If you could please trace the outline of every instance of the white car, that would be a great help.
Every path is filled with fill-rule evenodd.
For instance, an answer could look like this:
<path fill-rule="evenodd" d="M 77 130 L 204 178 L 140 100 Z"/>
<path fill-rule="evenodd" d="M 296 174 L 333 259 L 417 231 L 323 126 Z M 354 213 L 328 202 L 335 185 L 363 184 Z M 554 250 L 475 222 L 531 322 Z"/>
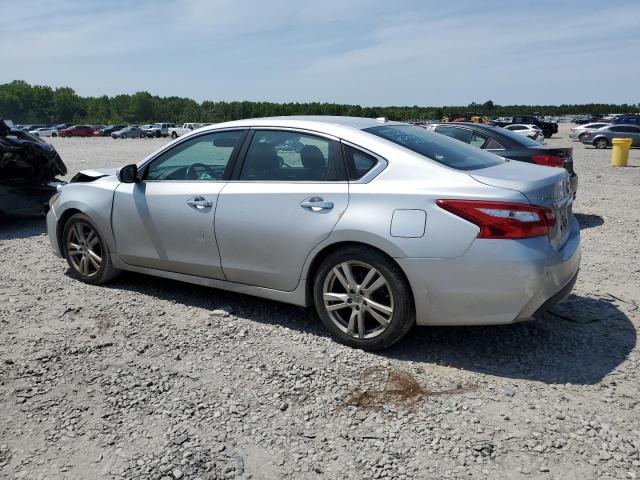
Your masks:
<path fill-rule="evenodd" d="M 37 136 L 42 137 L 56 137 L 58 136 L 58 132 L 57 128 L 51 127 L 44 127 L 42 128 L 38 128 L 29 132 L 30 133 Z"/>
<path fill-rule="evenodd" d="M 536 141 L 541 144 L 545 143 L 544 142 L 544 135 L 541 129 L 535 125 L 529 124 L 512 124 L 504 127 L 504 128 L 514 132 L 528 137 Z"/>

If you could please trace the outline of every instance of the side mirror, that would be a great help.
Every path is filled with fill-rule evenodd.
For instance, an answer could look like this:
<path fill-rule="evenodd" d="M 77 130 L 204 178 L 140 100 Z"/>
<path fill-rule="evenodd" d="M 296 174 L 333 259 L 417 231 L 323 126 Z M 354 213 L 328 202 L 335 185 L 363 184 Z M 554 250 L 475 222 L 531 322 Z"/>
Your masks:
<path fill-rule="evenodd" d="M 131 164 L 123 167 L 119 170 L 118 175 L 118 179 L 123 183 L 135 183 L 138 179 L 138 172 L 136 164 Z"/>

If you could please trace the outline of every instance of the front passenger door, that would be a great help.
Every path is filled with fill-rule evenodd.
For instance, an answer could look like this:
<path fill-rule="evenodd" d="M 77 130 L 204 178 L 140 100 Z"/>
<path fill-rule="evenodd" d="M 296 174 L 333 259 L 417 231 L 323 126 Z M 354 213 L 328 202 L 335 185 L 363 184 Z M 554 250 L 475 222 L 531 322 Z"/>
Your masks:
<path fill-rule="evenodd" d="M 142 182 L 120 184 L 115 191 L 113 207 L 112 226 L 116 243 L 117 253 L 124 262 L 133 265 L 210 278 L 223 278 L 214 226 L 214 218 L 219 194 L 226 182 L 247 130 L 231 130 L 220 132 L 210 132 L 186 139 L 162 153 L 142 168 Z"/>

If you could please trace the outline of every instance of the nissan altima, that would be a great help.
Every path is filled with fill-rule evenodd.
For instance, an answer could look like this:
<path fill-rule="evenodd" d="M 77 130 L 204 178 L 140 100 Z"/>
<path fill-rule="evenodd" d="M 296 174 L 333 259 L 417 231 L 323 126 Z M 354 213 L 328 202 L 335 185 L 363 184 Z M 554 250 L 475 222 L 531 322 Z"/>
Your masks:
<path fill-rule="evenodd" d="M 470 325 L 505 324 L 527 320 L 567 296 L 575 283 L 580 261 L 580 232 L 572 211 L 573 198 L 567 170 L 509 160 L 417 126 L 380 119 L 337 117 L 278 117 L 237 121 L 209 126 L 182 136 L 140 161 L 114 170 L 88 170 L 79 173 L 51 199 L 47 218 L 48 234 L 54 253 L 66 259 L 72 276 L 89 284 L 104 283 L 125 270 L 214 287 L 314 308 L 335 340 L 361 349 L 386 349 L 417 325 Z"/>

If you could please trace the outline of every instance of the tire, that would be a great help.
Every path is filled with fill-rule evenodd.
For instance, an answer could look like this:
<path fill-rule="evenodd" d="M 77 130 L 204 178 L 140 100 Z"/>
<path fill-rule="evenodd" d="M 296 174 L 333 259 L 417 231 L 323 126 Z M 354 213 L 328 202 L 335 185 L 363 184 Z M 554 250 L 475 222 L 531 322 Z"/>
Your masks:
<path fill-rule="evenodd" d="M 334 339 L 338 342 L 352 347 L 370 351 L 386 349 L 406 335 L 415 323 L 415 311 L 411 291 L 407 281 L 398 265 L 389 258 L 372 248 L 359 246 L 351 246 L 330 253 L 320 266 L 314 279 L 313 289 L 315 307 L 321 320 Z M 355 289 L 350 285 L 348 272 L 351 272 Z M 326 307 L 338 307 L 329 311 Z M 367 291 L 367 286 L 375 289 Z"/>
<path fill-rule="evenodd" d="M 600 138 L 595 138 L 593 142 L 593 146 L 598 149 L 604 149 L 608 147 L 609 143 L 607 139 L 602 137 Z"/>
<path fill-rule="evenodd" d="M 121 134 L 120 138 L 125 139 L 127 138 L 127 135 L 125 134 Z"/>
<path fill-rule="evenodd" d="M 51 136 L 53 137 L 57 137 L 58 136 L 54 131 Z"/>
<path fill-rule="evenodd" d="M 543 134 L 546 139 L 551 138 L 553 132 L 549 130 L 543 130 Z"/>
<path fill-rule="evenodd" d="M 582 140 L 584 133 L 580 134 L 579 134 L 577 138 L 578 141 L 581 142 L 582 142 Z"/>
<path fill-rule="evenodd" d="M 172 132 L 171 135 L 172 139 L 175 139 L 179 136 L 175 133 L 177 132 Z"/>
<path fill-rule="evenodd" d="M 71 216 L 64 225 L 62 243 L 64 256 L 69 266 L 72 277 L 85 283 L 92 284 L 100 284 L 106 282 L 119 275 L 121 271 L 113 267 L 107 246 L 96 228 L 87 215 L 78 213 Z"/>

